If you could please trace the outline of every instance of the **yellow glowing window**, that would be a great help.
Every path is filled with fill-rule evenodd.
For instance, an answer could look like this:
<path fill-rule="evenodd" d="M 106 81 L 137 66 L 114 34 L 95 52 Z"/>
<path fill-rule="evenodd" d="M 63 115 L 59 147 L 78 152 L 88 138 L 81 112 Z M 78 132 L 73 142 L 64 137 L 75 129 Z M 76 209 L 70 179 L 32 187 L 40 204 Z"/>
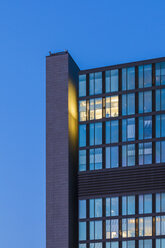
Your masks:
<path fill-rule="evenodd" d="M 95 119 L 101 119 L 102 117 L 102 98 L 99 98 L 95 99 Z"/>
<path fill-rule="evenodd" d="M 91 99 L 90 102 L 90 120 L 94 120 L 94 99 Z"/>
<path fill-rule="evenodd" d="M 118 96 L 113 96 L 111 97 L 106 97 L 106 117 L 114 117 L 118 116 L 118 111 L 119 113 L 118 108 L 119 103 L 118 105 L 119 100 Z"/>
<path fill-rule="evenodd" d="M 79 104 L 79 120 L 82 121 L 86 121 L 86 100 L 84 101 L 80 101 Z"/>

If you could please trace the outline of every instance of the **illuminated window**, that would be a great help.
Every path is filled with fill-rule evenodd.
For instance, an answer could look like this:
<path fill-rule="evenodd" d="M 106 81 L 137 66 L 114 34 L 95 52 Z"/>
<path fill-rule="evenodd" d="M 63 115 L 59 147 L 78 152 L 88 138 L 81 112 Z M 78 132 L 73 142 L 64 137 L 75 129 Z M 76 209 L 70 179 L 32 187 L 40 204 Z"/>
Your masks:
<path fill-rule="evenodd" d="M 129 218 L 127 219 L 122 219 L 122 237 L 124 238 L 131 237 L 135 237 L 135 218 Z"/>
<path fill-rule="evenodd" d="M 79 120 L 82 121 L 86 121 L 86 115 L 87 117 L 86 112 L 86 100 L 82 100 L 84 101 L 79 101 Z"/>
<path fill-rule="evenodd" d="M 152 236 L 152 217 L 141 217 L 143 218 L 139 218 L 139 234 L 140 238 L 142 236 Z"/>
<path fill-rule="evenodd" d="M 165 235 L 165 216 L 157 216 L 156 219 L 156 235 Z"/>
<path fill-rule="evenodd" d="M 118 116 L 118 103 L 119 99 L 118 101 L 118 96 L 113 96 L 111 97 L 106 97 L 106 115 L 107 119 L 109 117 L 114 117 Z"/>
<path fill-rule="evenodd" d="M 118 219 L 112 219 L 110 220 L 106 220 L 106 239 L 114 239 L 119 237 L 119 226 Z"/>
<path fill-rule="evenodd" d="M 90 120 L 99 119 L 103 118 L 102 117 L 102 98 L 98 98 L 94 99 L 90 99 L 90 105 L 89 103 L 90 111 Z"/>

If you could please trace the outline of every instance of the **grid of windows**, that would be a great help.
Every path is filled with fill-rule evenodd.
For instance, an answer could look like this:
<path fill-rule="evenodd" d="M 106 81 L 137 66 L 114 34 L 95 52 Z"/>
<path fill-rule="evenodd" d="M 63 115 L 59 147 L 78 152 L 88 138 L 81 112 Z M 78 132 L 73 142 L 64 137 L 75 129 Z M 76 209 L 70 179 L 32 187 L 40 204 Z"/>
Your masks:
<path fill-rule="evenodd" d="M 161 248 L 161 244 L 164 244 L 164 239 L 159 238 L 161 235 L 165 235 L 165 193 L 158 193 L 154 194 L 144 194 L 136 195 L 118 196 L 114 196 L 103 198 L 99 198 L 87 199 L 79 200 L 79 241 L 81 245 L 91 245 L 99 243 L 99 248 L 101 244 L 104 247 L 119 247 L 120 242 L 123 247 L 129 247 L 129 245 L 134 245 L 135 239 L 139 238 L 138 239 L 138 247 L 144 248 L 145 247 L 152 247 L 152 241 L 150 237 L 152 236 L 155 240 L 156 247 Z"/>

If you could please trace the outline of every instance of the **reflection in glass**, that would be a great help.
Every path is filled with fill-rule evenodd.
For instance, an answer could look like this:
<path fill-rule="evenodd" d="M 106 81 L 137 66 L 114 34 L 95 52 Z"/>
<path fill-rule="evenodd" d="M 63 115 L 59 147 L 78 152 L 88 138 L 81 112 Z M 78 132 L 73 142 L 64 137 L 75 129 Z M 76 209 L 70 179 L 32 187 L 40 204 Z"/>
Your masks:
<path fill-rule="evenodd" d="M 139 92 L 139 113 L 143 113 L 152 112 L 152 93 L 151 91 L 147 91 L 145 92 Z"/>
<path fill-rule="evenodd" d="M 165 62 L 160 62 L 162 63 L 158 63 L 155 65 L 156 69 L 156 73 L 155 78 L 156 78 L 155 82 L 156 80 L 156 85 L 165 85 Z"/>
<path fill-rule="evenodd" d="M 86 95 L 86 75 L 80 75 L 79 78 L 79 97 L 87 96 Z"/>
<path fill-rule="evenodd" d="M 135 88 L 135 67 L 131 67 L 129 68 L 125 69 L 127 68 L 122 69 L 122 90 L 130 90 Z"/>
<path fill-rule="evenodd" d="M 79 200 L 79 218 L 81 219 L 86 218 L 86 200 Z"/>
<path fill-rule="evenodd" d="M 139 165 L 147 164 L 151 164 L 152 162 L 152 142 L 147 142 L 149 143 L 139 143 Z"/>
<path fill-rule="evenodd" d="M 106 198 L 106 216 L 118 216 L 119 212 L 119 198 L 117 197 L 112 197 L 110 198 Z"/>
<path fill-rule="evenodd" d="M 79 125 L 79 147 L 83 147 L 86 146 L 86 125 Z"/>
<path fill-rule="evenodd" d="M 82 100 L 84 101 L 79 101 L 79 121 L 86 121 L 86 100 Z"/>
<path fill-rule="evenodd" d="M 118 142 L 118 120 L 113 120 L 115 121 L 110 121 L 106 122 L 106 144 Z"/>
<path fill-rule="evenodd" d="M 150 63 L 149 65 L 139 66 L 138 69 L 138 74 L 139 88 L 151 87 L 152 85 L 152 66 Z"/>
<path fill-rule="evenodd" d="M 152 116 L 148 116 L 144 117 L 139 117 L 139 137 L 140 141 L 142 139 L 148 139 L 152 138 Z"/>
<path fill-rule="evenodd" d="M 102 117 L 102 98 L 96 98 L 95 101 L 95 119 L 101 119 Z"/>
<path fill-rule="evenodd" d="M 135 144 L 132 144 L 128 145 L 123 145 L 122 148 L 122 167 L 130 166 L 134 166 L 135 164 Z"/>
<path fill-rule="evenodd" d="M 135 113 L 135 95 L 133 92 L 132 94 L 122 95 L 122 115 L 130 115 Z"/>
<path fill-rule="evenodd" d="M 109 220 L 106 220 L 106 239 L 110 239 L 111 237 L 111 239 L 118 238 L 119 234 L 119 228 L 118 219 L 113 219 Z"/>
<path fill-rule="evenodd" d="M 79 222 L 79 241 L 87 240 L 86 239 L 86 222 Z"/>
<path fill-rule="evenodd" d="M 129 118 L 127 119 L 123 119 L 122 122 L 122 141 L 130 141 L 135 140 L 135 118 Z"/>
<path fill-rule="evenodd" d="M 79 153 L 79 171 L 86 171 L 86 150 L 80 150 Z"/>
<path fill-rule="evenodd" d="M 118 91 L 118 70 L 112 70 L 110 71 L 106 71 L 105 74 L 105 87 L 106 93 Z"/>
<path fill-rule="evenodd" d="M 107 119 L 109 117 L 114 117 L 118 116 L 118 96 L 114 96 L 110 97 L 106 97 L 106 115 Z"/>
<path fill-rule="evenodd" d="M 157 213 L 164 212 L 165 212 L 165 193 L 157 193 L 156 196 L 156 211 Z"/>

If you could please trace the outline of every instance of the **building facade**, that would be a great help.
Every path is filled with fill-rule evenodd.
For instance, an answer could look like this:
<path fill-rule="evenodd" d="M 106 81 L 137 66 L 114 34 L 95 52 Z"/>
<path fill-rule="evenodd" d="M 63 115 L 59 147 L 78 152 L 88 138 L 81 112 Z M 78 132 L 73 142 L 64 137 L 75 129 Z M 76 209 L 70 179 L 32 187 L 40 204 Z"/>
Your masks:
<path fill-rule="evenodd" d="M 46 120 L 46 178 L 47 196 L 46 200 L 47 208 L 46 214 L 47 248 L 165 248 L 165 58 L 161 58 L 86 70 L 80 70 L 67 51 L 48 56 L 46 64 L 46 106 L 47 115 Z"/>

